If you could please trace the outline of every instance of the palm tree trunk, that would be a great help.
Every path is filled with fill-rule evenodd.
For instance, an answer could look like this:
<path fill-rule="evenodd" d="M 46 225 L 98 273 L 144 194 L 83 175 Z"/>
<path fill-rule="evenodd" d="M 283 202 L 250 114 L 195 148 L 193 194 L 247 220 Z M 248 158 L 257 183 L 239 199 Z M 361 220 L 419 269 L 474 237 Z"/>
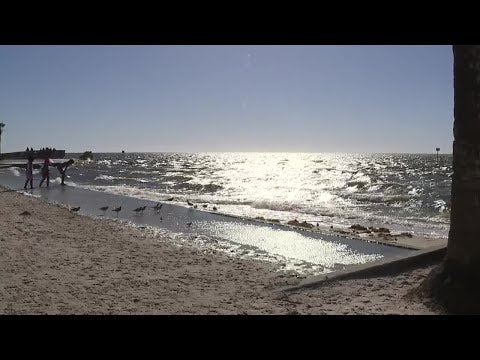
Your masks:
<path fill-rule="evenodd" d="M 446 258 L 441 266 L 432 272 L 427 281 L 431 293 L 452 312 L 459 313 L 480 313 L 480 45 L 454 45 L 453 49 L 454 59 L 454 115 L 453 172 L 451 196 L 451 219 Z"/>

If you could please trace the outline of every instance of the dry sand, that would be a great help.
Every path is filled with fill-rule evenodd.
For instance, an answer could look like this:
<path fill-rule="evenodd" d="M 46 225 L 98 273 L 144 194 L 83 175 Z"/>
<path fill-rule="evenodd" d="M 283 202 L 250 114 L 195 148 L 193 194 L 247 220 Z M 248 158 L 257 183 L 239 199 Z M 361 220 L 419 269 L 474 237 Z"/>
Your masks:
<path fill-rule="evenodd" d="M 0 188 L 0 314 L 436 314 L 443 313 L 427 300 L 406 295 L 416 288 L 432 268 L 424 267 L 391 276 L 333 282 L 318 288 L 285 293 L 281 289 L 297 283 L 299 279 L 290 273 L 278 272 L 272 264 L 257 261 L 234 258 L 220 252 L 204 251 L 189 245 L 178 246 L 166 235 L 155 235 L 147 231 L 129 227 L 116 221 L 94 219 L 73 213 L 67 209 L 49 204 L 42 200 Z M 31 215 L 19 215 L 27 210 Z"/>

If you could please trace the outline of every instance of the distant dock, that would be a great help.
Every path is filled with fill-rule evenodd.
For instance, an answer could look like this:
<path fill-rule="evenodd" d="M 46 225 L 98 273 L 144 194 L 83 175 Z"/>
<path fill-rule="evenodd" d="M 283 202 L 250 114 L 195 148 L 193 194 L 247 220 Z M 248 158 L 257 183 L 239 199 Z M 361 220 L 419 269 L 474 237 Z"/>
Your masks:
<path fill-rule="evenodd" d="M 65 155 L 65 150 L 34 150 L 32 151 L 27 151 L 4 153 L 0 154 L 0 168 L 17 167 L 25 167 L 27 158 L 32 155 L 35 160 L 48 158 L 53 159 L 64 159 Z M 38 164 L 34 164 L 34 168 L 38 168 Z"/>
<path fill-rule="evenodd" d="M 1 153 L 0 156 L 0 160 L 26 160 L 29 156 L 33 156 L 35 158 L 46 158 L 46 157 L 59 159 L 63 159 L 65 156 L 65 150 L 35 150 L 31 151 L 23 151 L 19 152 Z"/>

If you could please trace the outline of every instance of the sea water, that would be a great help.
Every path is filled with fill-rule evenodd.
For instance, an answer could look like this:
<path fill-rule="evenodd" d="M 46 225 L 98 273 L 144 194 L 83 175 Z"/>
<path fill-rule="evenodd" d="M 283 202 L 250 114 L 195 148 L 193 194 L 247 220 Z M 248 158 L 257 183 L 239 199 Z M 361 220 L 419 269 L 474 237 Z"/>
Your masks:
<path fill-rule="evenodd" d="M 452 168 L 452 155 L 440 155 L 438 159 L 432 154 L 386 154 L 282 153 L 144 153 L 117 154 L 97 153 L 92 161 L 78 161 L 69 169 L 67 182 L 75 186 L 155 201 L 173 197 L 176 203 L 185 206 L 187 200 L 194 203 L 215 205 L 220 212 L 250 218 L 262 217 L 287 222 L 295 219 L 330 226 L 349 226 L 357 223 L 367 226 L 384 226 L 396 231 L 407 231 L 420 236 L 446 238 L 448 233 Z"/>
<path fill-rule="evenodd" d="M 136 225 L 166 230 L 182 241 L 231 253 L 235 256 L 246 256 L 275 262 L 300 273 L 325 273 L 407 252 L 407 250 L 358 240 L 340 238 L 325 234 L 288 229 L 279 225 L 267 225 L 248 220 L 260 217 L 277 220 L 280 224 L 295 219 L 328 226 L 347 227 L 356 223 L 366 226 L 387 227 L 394 231 L 406 231 L 418 235 L 446 238 L 449 224 L 451 177 L 452 173 L 451 156 L 445 155 L 438 157 L 431 155 L 381 154 L 360 155 L 354 154 L 244 153 L 133 153 L 127 154 L 109 153 L 96 153 L 93 160 L 78 160 L 78 154 L 66 154 L 76 161 L 67 171 L 66 188 L 59 185 L 60 177 L 54 168 L 51 172 L 51 188 L 34 189 L 31 195 L 43 197 L 50 201 L 71 206 L 81 206 L 81 213 L 95 216 L 104 215 L 113 217 L 112 206 L 125 205 L 118 218 Z M 0 179 L 7 180 L 9 186 L 16 188 L 23 186 L 24 168 L 0 169 Z M 142 205 L 149 206 L 145 213 L 137 215 L 131 210 Z M 159 200 L 165 205 L 159 214 L 151 208 Z M 105 205 L 111 206 L 107 213 L 101 214 L 99 208 Z M 196 203 L 197 207 L 194 211 L 186 202 Z M 235 215 L 230 218 L 218 214 Z M 213 215 L 213 205 L 217 208 Z"/>

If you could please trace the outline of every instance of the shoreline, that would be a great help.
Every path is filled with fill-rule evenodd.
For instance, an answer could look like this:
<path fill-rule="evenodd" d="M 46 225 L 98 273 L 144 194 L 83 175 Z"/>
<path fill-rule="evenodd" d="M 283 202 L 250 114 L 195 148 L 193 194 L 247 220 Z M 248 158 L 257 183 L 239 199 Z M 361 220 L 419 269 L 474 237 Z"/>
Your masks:
<path fill-rule="evenodd" d="M 381 212 L 371 212 L 373 208 L 367 211 L 361 211 L 357 214 L 344 213 L 339 210 L 332 211 L 326 210 L 322 207 L 313 209 L 304 208 L 302 204 L 306 201 L 300 201 L 299 209 L 284 208 L 282 200 L 279 207 L 275 203 L 273 207 L 268 204 L 256 204 L 255 197 L 250 197 L 246 200 L 235 199 L 231 202 L 220 194 L 218 199 L 215 194 L 204 197 L 181 191 L 173 191 L 175 198 L 172 204 L 184 206 L 188 200 L 198 203 L 198 211 L 203 212 L 202 205 L 217 206 L 218 210 L 217 214 L 272 225 L 278 224 L 293 229 L 320 231 L 324 234 L 346 236 L 357 239 L 372 241 L 376 243 L 415 249 L 422 249 L 447 243 L 448 229 L 448 222 L 446 217 L 437 218 L 438 212 L 434 214 L 422 213 L 418 222 L 414 216 L 403 213 L 399 214 L 387 208 L 383 207 Z M 110 157 L 115 153 L 109 154 L 98 153 L 96 160 L 84 163 L 80 161 L 79 166 L 71 175 L 72 186 L 113 195 L 124 196 L 150 201 L 163 201 L 172 195 L 168 190 L 170 184 L 165 184 L 165 191 L 155 186 L 140 185 L 148 180 L 147 176 L 141 175 L 127 176 L 123 174 L 123 164 L 119 170 L 119 163 L 129 162 L 124 169 L 132 167 L 132 173 L 143 173 L 144 167 L 152 166 L 153 173 L 157 174 L 156 163 L 161 160 L 143 157 L 139 166 L 136 162 L 139 157 L 132 153 L 127 161 L 120 157 Z M 350 227 L 357 225 L 362 226 L 390 227 L 390 234 L 382 233 L 367 234 L 354 231 Z M 290 226 L 289 222 L 294 222 L 298 218 L 302 223 L 305 219 L 314 229 L 307 229 L 301 225 L 297 226 Z M 367 202 L 369 206 L 378 202 L 378 199 L 371 202 Z M 361 208 L 363 201 L 353 206 Z M 15 175 L 20 177 L 23 173 L 17 171 Z M 172 170 L 165 164 L 167 173 Z M 327 160 L 318 160 L 319 164 Z M 94 170 L 96 175 L 90 173 Z M 320 226 L 316 228 L 317 221 Z M 188 194 L 193 196 L 193 201 Z"/>
<path fill-rule="evenodd" d="M 81 215 L 39 199 L 12 191 L 0 191 L 0 225 L 3 231 L 0 237 L 0 273 L 2 277 L 0 288 L 0 313 L 5 314 L 345 314 L 437 314 L 442 312 L 431 307 L 427 301 L 410 299 L 407 295 L 430 270 L 431 266 L 416 268 L 395 276 L 386 276 L 368 279 L 340 281 L 326 286 L 320 290 L 308 290 L 279 295 L 277 290 L 297 284 L 300 279 L 292 273 L 276 271 L 274 264 L 232 257 L 217 251 L 202 250 L 187 243 L 181 245 L 172 243 L 167 232 L 155 236 L 149 232 L 125 226 L 117 221 L 104 219 L 100 220 Z M 19 215 L 27 210 L 31 215 Z"/>
<path fill-rule="evenodd" d="M 232 214 L 228 213 L 223 213 L 220 208 L 218 211 L 206 210 L 201 208 L 193 210 L 201 215 L 206 215 L 219 216 L 238 220 L 271 226 L 280 226 L 285 229 L 324 235 L 331 237 L 353 239 L 376 244 L 380 244 L 407 249 L 418 250 L 422 250 L 447 244 L 447 238 L 431 237 L 417 235 L 407 231 L 403 232 L 382 228 L 373 229 L 357 221 L 345 226 L 332 226 L 321 222 L 317 222 L 318 226 L 311 222 L 299 222 L 295 220 L 281 220 L 273 218 L 264 218 L 263 216 L 251 217 Z M 97 193 L 101 196 L 122 197 L 138 201 L 155 202 L 141 197 L 140 198 L 129 195 L 121 195 L 104 191 L 88 189 L 82 187 L 72 186 L 78 191 L 88 191 Z M 15 190 L 14 183 L 18 182 L 15 176 L 2 185 Z M 170 203 L 164 200 L 159 202 L 165 205 L 171 205 L 185 209 L 190 209 L 174 201 Z M 377 231 L 380 229 L 386 230 L 387 232 Z"/>
<path fill-rule="evenodd" d="M 304 276 L 310 276 L 333 271 L 343 270 L 355 264 L 365 263 L 379 257 L 391 257 L 416 250 L 382 244 L 331 233 L 314 231 L 277 223 L 270 224 L 246 218 L 209 211 L 201 211 L 169 202 L 160 202 L 163 206 L 161 211 L 148 210 L 140 215 L 134 213 L 132 209 L 145 206 L 150 207 L 156 204 L 151 201 L 75 187 L 65 187 L 55 186 L 48 189 L 43 188 L 30 191 L 18 190 L 22 193 L 39 197 L 53 204 L 61 204 L 68 207 L 81 207 L 79 213 L 96 218 L 112 218 L 126 221 L 143 228 L 150 227 L 159 231 L 166 230 L 190 236 L 188 241 L 196 242 L 243 257 L 259 260 L 267 260 L 279 263 L 286 269 L 296 270 Z M 116 206 L 123 205 L 124 209 L 116 216 L 113 212 L 101 213 L 99 208 L 106 205 Z M 13 190 L 16 178 L 12 178 L 11 183 L 7 183 Z"/>
<path fill-rule="evenodd" d="M 305 226 L 300 223 L 296 225 L 285 223 L 281 223 L 274 219 L 253 218 L 252 220 L 262 223 L 271 224 L 279 224 L 288 228 L 325 234 L 370 242 L 409 249 L 418 250 L 422 250 L 447 244 L 447 239 L 413 235 L 405 232 L 391 232 L 387 228 L 388 232 L 378 231 L 378 228 L 372 231 L 371 229 L 361 225 L 357 222 L 346 228 L 342 228 L 324 225 L 319 223 L 319 227 L 313 226 Z M 223 214 L 221 215 L 234 217 L 236 216 Z M 359 230 L 359 227 L 364 228 Z"/>

